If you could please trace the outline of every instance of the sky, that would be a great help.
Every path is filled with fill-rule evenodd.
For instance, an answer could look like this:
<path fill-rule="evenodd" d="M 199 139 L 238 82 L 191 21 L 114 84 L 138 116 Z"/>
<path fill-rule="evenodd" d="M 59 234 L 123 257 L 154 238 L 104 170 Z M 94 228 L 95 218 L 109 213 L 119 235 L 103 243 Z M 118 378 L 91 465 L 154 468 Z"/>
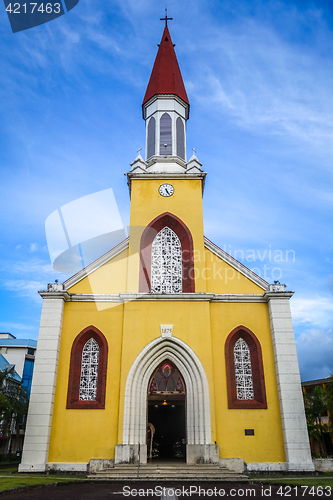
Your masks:
<path fill-rule="evenodd" d="M 333 373 L 333 236 L 332 231 L 333 181 L 333 7 L 330 1 L 210 0 L 168 0 L 169 27 L 191 106 L 187 130 L 188 159 L 193 147 L 207 174 L 203 203 L 205 232 L 207 237 L 271 283 L 277 279 L 295 293 L 291 305 L 302 380 L 322 378 Z M 62 281 L 69 276 L 55 271 L 51 264 L 45 233 L 45 222 L 51 213 L 77 199 L 112 187 L 123 223 L 128 226 L 130 202 L 124 173 L 145 143 L 145 130 L 141 105 L 162 33 L 165 3 L 157 0 L 80 0 L 78 5 L 67 14 L 47 24 L 13 34 L 4 7 L 0 9 L 0 152 L 1 190 L 0 331 L 10 332 L 20 338 L 37 338 L 42 302 L 37 291 L 56 279 Z"/>

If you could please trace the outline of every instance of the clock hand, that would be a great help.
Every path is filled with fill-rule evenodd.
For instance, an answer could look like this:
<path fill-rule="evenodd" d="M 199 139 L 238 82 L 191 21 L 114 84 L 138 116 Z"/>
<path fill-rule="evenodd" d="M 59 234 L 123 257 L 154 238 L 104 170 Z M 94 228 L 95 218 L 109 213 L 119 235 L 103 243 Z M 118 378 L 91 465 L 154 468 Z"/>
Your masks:
<path fill-rule="evenodd" d="M 169 192 L 167 188 L 165 188 L 166 193 L 169 195 Z"/>

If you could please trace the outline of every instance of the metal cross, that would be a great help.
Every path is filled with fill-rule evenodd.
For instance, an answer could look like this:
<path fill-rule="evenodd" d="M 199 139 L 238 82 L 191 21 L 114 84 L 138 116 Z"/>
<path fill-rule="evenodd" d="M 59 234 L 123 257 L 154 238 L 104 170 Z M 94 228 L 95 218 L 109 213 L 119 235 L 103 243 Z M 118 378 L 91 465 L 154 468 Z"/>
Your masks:
<path fill-rule="evenodd" d="M 142 149 L 143 148 L 139 148 L 137 151 L 138 154 L 140 154 L 140 152 Z"/>
<path fill-rule="evenodd" d="M 167 15 L 167 8 L 165 8 L 165 16 L 164 18 L 160 18 L 160 20 L 165 20 L 165 27 L 167 27 L 167 21 L 169 20 L 173 20 L 173 18 L 168 18 Z"/>
<path fill-rule="evenodd" d="M 196 151 L 195 148 L 192 148 L 194 155 L 196 155 Z"/>

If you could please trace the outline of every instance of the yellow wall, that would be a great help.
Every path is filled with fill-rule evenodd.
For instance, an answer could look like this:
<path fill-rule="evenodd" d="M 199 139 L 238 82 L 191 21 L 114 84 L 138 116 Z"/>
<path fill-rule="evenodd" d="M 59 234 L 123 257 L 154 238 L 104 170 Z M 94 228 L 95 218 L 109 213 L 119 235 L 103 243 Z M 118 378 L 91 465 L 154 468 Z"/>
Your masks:
<path fill-rule="evenodd" d="M 126 292 L 128 256 L 128 249 L 126 249 L 111 260 L 96 270 L 68 289 L 70 293 L 83 294 L 117 294 Z"/>
<path fill-rule="evenodd" d="M 160 337 L 160 324 L 174 324 L 173 336 L 183 340 L 197 355 L 201 361 L 208 379 L 211 410 L 212 440 L 220 445 L 220 457 L 239 457 L 248 462 L 279 462 L 285 460 L 274 360 L 267 303 L 210 303 L 206 301 L 159 301 L 131 301 L 124 304 L 83 302 L 67 302 L 65 306 L 49 457 L 49 462 L 87 462 L 92 458 L 113 458 L 116 444 L 122 444 L 125 383 L 132 363 L 146 345 L 154 339 Z M 196 292 L 212 292 L 220 294 L 263 294 L 263 290 L 212 253 L 204 248 L 201 180 L 168 180 L 175 188 L 174 195 L 166 199 L 158 194 L 158 187 L 166 181 L 156 179 L 144 180 L 135 179 L 132 183 L 130 247 L 69 289 L 73 293 L 116 294 L 122 292 L 137 292 L 139 276 L 139 248 L 142 231 L 155 217 L 167 211 L 182 219 L 191 232 L 194 244 L 196 275 Z M 227 397 L 224 346 L 228 334 L 240 324 L 252 330 L 260 342 L 262 349 L 268 409 L 259 410 L 228 410 Z M 76 336 L 89 325 L 93 325 L 102 331 L 107 339 L 109 348 L 106 397 L 106 406 L 104 410 L 66 409 L 68 378 L 71 346 Z M 255 436 L 245 436 L 244 429 L 255 429 Z"/>
<path fill-rule="evenodd" d="M 172 179 L 167 181 L 155 179 L 144 180 L 138 179 L 132 179 L 131 203 L 130 226 L 138 229 L 135 234 L 135 238 L 130 235 L 130 247 L 132 253 L 138 253 L 140 238 L 145 227 L 155 218 L 165 212 L 169 212 L 178 217 L 186 224 L 192 235 L 194 248 L 194 252 L 197 257 L 195 265 L 197 278 L 195 281 L 195 288 L 196 292 L 206 292 L 206 281 L 203 276 L 204 274 L 205 261 L 203 231 L 202 188 L 202 184 L 201 180 L 193 179 Z M 137 259 L 129 271 L 129 275 L 133 278 L 133 285 L 127 290 L 133 292 L 138 291 L 139 264 Z M 174 194 L 170 197 L 164 197 L 159 194 L 158 187 L 166 181 L 174 186 Z"/>
<path fill-rule="evenodd" d="M 117 442 L 117 435 L 119 404 L 119 385 L 123 316 L 123 305 L 118 305 L 98 312 L 95 303 L 71 302 L 65 304 L 64 319 L 59 358 L 58 372 L 49 455 L 49 462 L 87 462 L 92 458 L 106 458 L 114 456 L 114 447 Z M 97 327 L 105 336 L 108 343 L 108 360 L 106 398 L 106 409 L 91 409 L 87 410 L 77 409 L 66 409 L 68 380 L 70 356 L 72 344 L 76 336 L 85 328 L 91 325 Z"/>
<path fill-rule="evenodd" d="M 279 462 L 285 460 L 272 344 L 271 340 L 267 304 L 261 303 L 228 303 L 153 301 L 132 301 L 121 305 L 110 307 L 98 312 L 94 303 L 66 303 L 59 361 L 59 366 L 49 458 L 49 462 L 86 462 L 93 458 L 113 458 L 115 445 L 122 443 L 124 396 L 127 375 L 134 360 L 149 342 L 160 336 L 160 324 L 174 324 L 173 335 L 191 347 L 201 360 L 207 376 L 210 390 L 212 441 L 220 444 L 220 457 L 239 457 L 249 462 Z M 262 349 L 268 409 L 259 410 L 229 410 L 227 404 L 226 377 L 224 353 L 225 338 L 240 323 L 252 330 L 259 339 Z M 66 409 L 67 387 L 71 345 L 77 334 L 90 324 L 100 329 L 107 338 L 109 346 L 106 403 L 106 410 L 92 410 Z M 244 428 L 255 429 L 255 436 L 245 436 Z"/>
<path fill-rule="evenodd" d="M 285 461 L 284 447 L 274 360 L 274 356 L 269 323 L 268 307 L 266 303 L 211 303 L 211 312 L 212 342 L 213 347 L 215 402 L 216 410 L 217 441 L 220 446 L 220 457 L 242 458 L 247 462 L 281 462 Z M 246 410 L 234 409 L 228 409 L 225 358 L 224 346 L 226 338 L 233 329 L 241 325 L 246 326 L 255 334 L 261 344 L 267 400 L 267 409 L 250 409 Z M 255 436 L 245 436 L 245 429 L 254 429 Z"/>
<path fill-rule="evenodd" d="M 205 252 L 205 268 L 204 275 L 206 279 L 207 292 L 212 292 L 218 294 L 263 294 L 264 290 L 249 279 L 240 273 L 213 253 L 206 249 Z"/>

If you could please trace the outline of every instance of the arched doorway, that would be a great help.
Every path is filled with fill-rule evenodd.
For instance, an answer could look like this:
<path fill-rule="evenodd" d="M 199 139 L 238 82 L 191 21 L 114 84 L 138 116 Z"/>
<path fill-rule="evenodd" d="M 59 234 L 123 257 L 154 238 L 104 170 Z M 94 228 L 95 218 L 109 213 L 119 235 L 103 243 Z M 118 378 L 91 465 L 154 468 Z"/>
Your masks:
<path fill-rule="evenodd" d="M 159 461 L 171 460 L 186 461 L 186 388 L 185 383 L 181 374 L 174 363 L 169 360 L 164 360 L 154 372 L 149 381 L 147 395 L 147 416 L 148 420 L 147 427 L 147 458 L 151 460 L 161 460 Z"/>
<path fill-rule="evenodd" d="M 212 444 L 210 402 L 208 380 L 201 361 L 192 349 L 183 341 L 175 337 L 170 338 L 160 337 L 153 340 L 144 347 L 132 364 L 127 376 L 124 399 L 123 434 L 122 443 L 116 445 L 115 454 L 115 463 L 147 463 L 147 388 L 152 375 L 152 371 L 157 369 L 163 361 L 167 359 L 177 367 L 181 373 L 186 387 L 186 463 L 219 463 L 218 444 Z"/>

